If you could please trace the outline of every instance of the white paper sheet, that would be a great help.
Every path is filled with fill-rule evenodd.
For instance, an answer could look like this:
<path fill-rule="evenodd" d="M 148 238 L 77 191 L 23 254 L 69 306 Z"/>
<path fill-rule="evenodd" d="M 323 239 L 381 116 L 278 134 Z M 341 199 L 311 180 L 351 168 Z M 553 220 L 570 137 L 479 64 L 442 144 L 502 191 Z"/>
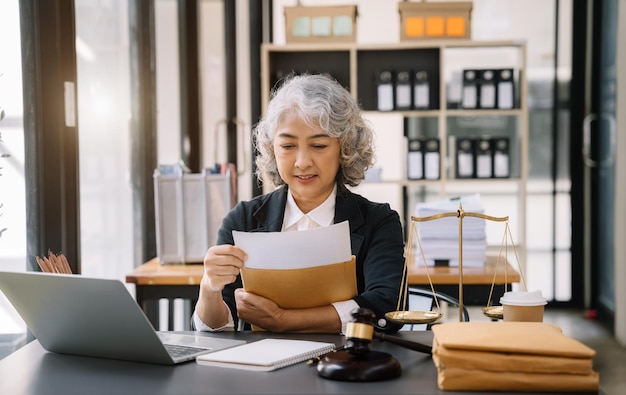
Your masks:
<path fill-rule="evenodd" d="M 351 259 L 350 230 L 348 220 L 331 226 L 301 231 L 277 232 L 249 232 L 233 231 L 233 237 L 236 245 L 245 251 L 248 255 L 248 259 L 245 263 L 247 268 L 268 269 L 292 269 L 319 266 L 347 261 Z"/>

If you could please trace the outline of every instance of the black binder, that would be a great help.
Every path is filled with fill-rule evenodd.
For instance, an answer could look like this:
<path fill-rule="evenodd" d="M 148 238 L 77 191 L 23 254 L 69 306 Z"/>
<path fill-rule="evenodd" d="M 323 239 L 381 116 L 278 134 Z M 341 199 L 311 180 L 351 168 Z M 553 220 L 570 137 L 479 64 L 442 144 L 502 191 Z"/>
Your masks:
<path fill-rule="evenodd" d="M 497 109 L 511 109 L 515 107 L 515 89 L 514 76 L 513 69 L 501 69 L 497 71 L 496 77 L 497 85 Z"/>
<path fill-rule="evenodd" d="M 473 109 L 478 108 L 478 78 L 476 70 L 463 70 L 462 102 L 460 107 L 467 109 Z"/>
<path fill-rule="evenodd" d="M 485 70 L 480 70 L 478 77 L 478 85 L 479 87 L 478 92 L 479 104 L 479 108 L 484 109 L 492 109 L 496 108 L 497 99 L 496 78 L 496 74 L 494 70 L 487 69 Z"/>
<path fill-rule="evenodd" d="M 430 180 L 435 180 L 440 178 L 440 143 L 438 138 L 428 138 L 423 140 L 424 164 L 424 178 Z"/>
<path fill-rule="evenodd" d="M 492 142 L 490 137 L 479 137 L 475 142 L 475 168 L 476 178 L 493 178 L 493 163 Z"/>
<path fill-rule="evenodd" d="M 428 73 L 425 71 L 418 71 L 414 73 L 413 84 L 413 105 L 415 109 L 431 109 L 430 98 L 430 87 Z"/>
<path fill-rule="evenodd" d="M 394 108 L 394 72 L 391 70 L 382 70 L 377 73 L 377 107 L 378 111 L 392 111 Z"/>
<path fill-rule="evenodd" d="M 474 140 L 470 138 L 456 138 L 456 178 L 475 178 L 475 167 L 474 144 Z"/>
<path fill-rule="evenodd" d="M 492 139 L 493 153 L 493 176 L 496 178 L 506 178 L 510 177 L 510 158 L 509 137 L 498 137 Z"/>
<path fill-rule="evenodd" d="M 412 109 L 412 96 L 411 92 L 412 90 L 411 71 L 407 70 L 403 70 L 396 73 L 395 86 L 395 110 L 408 110 Z"/>
<path fill-rule="evenodd" d="M 412 180 L 423 179 L 424 177 L 424 157 L 422 149 L 423 144 L 421 139 L 411 139 L 408 143 L 407 168 L 407 178 Z"/>

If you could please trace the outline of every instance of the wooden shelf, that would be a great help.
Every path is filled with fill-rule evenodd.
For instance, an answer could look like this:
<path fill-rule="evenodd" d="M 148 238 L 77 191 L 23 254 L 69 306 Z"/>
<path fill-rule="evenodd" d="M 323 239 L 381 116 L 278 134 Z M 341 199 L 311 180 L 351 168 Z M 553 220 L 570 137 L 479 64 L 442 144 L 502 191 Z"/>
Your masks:
<path fill-rule="evenodd" d="M 406 227 L 414 205 L 424 199 L 423 189 L 428 188 L 429 198 L 445 199 L 471 189 L 470 193 L 493 192 L 493 185 L 498 184 L 503 195 L 515 197 L 517 211 L 517 244 L 525 246 L 528 158 L 528 114 L 526 72 L 526 42 L 522 40 L 494 41 L 443 40 L 439 41 L 420 41 L 385 44 L 338 43 L 315 43 L 279 45 L 264 43 L 261 47 L 261 98 L 263 110 L 267 107 L 271 90 L 279 76 L 291 72 L 328 73 L 349 89 L 362 108 L 366 117 L 403 116 L 404 128 L 383 130 L 399 149 L 393 153 L 385 152 L 387 159 L 378 153 L 377 167 L 392 169 L 393 179 L 363 182 L 361 192 L 368 198 L 368 193 L 377 194 L 372 188 L 397 186 L 401 201 L 394 205 Z M 516 77 L 512 109 L 469 109 L 457 108 L 460 97 L 451 98 L 452 87 L 463 89 L 454 78 L 465 69 L 501 69 L 512 68 Z M 509 178 L 456 178 L 455 159 L 456 146 L 451 146 L 456 139 L 468 137 L 476 138 L 484 136 L 509 138 Z M 429 77 L 429 109 L 377 111 L 377 77 L 381 70 L 425 70 Z M 408 164 L 408 139 L 435 138 L 439 139 L 440 175 L 436 180 L 408 179 L 407 172 L 398 174 L 398 160 Z M 437 267 L 437 274 L 458 281 L 458 274 L 453 267 L 442 271 Z M 520 261 L 525 262 L 525 251 L 520 249 Z M 469 267 L 465 269 L 468 275 L 478 269 Z M 484 122 L 472 123 L 473 119 Z"/>

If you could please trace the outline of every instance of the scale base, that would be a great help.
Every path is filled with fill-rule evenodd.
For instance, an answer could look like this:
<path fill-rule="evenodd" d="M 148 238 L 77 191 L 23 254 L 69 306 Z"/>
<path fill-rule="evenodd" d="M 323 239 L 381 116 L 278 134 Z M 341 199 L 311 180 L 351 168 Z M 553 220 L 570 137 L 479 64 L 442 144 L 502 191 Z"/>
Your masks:
<path fill-rule="evenodd" d="M 400 376 L 401 372 L 401 366 L 399 362 L 388 353 L 373 351 L 369 351 L 363 355 L 352 354 L 347 351 L 338 351 L 324 356 L 319 362 L 317 366 L 317 371 L 320 376 L 328 379 L 346 381 L 373 381 L 390 379 Z"/>

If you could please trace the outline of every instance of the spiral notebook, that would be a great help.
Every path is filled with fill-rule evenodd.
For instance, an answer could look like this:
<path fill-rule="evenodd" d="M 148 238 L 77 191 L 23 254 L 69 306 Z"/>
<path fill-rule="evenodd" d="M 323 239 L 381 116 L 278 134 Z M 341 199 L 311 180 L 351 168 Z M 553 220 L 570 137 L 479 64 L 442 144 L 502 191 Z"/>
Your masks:
<path fill-rule="evenodd" d="M 335 349 L 335 343 L 290 339 L 267 338 L 261 340 L 196 357 L 197 364 L 260 371 L 271 371 L 293 365 L 318 356 L 331 352 Z"/>

